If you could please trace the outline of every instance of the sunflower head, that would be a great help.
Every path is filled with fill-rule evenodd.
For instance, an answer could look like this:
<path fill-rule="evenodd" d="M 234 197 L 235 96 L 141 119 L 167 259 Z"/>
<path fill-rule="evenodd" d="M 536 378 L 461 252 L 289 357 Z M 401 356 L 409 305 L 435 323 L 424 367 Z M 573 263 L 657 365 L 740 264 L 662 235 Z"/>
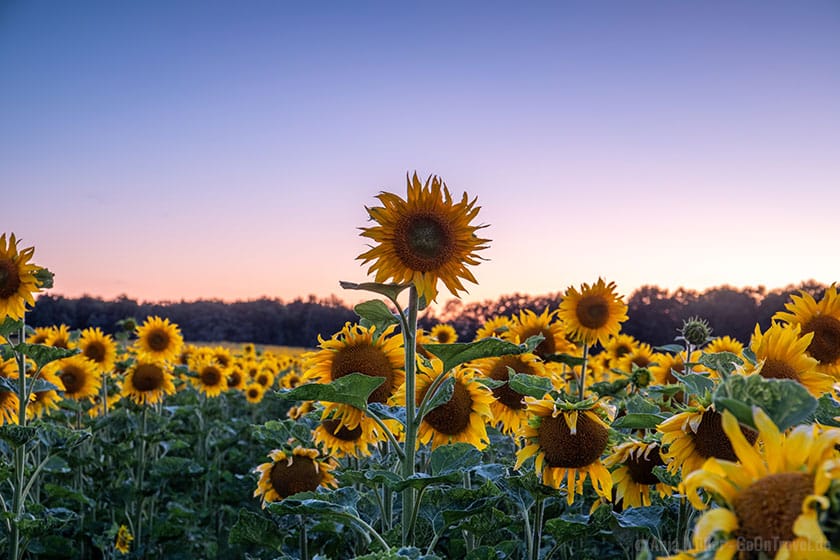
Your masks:
<path fill-rule="evenodd" d="M 332 458 L 320 459 L 318 450 L 297 447 L 290 452 L 282 450 L 274 450 L 268 455 L 272 462 L 261 464 L 254 470 L 260 474 L 257 488 L 254 493 L 254 497 L 262 496 L 262 507 L 271 502 L 278 501 L 297 493 L 316 490 L 319 486 L 336 487 L 337 485 L 331 471 L 337 466 Z"/>
<path fill-rule="evenodd" d="M 98 328 L 88 328 L 82 331 L 78 344 L 79 349 L 84 357 L 93 362 L 100 373 L 105 373 L 109 372 L 113 369 L 116 358 L 116 344 L 110 335 L 106 335 Z"/>
<path fill-rule="evenodd" d="M 37 275 L 41 268 L 29 262 L 34 254 L 34 246 L 20 250 L 14 233 L 10 234 L 8 241 L 5 232 L 0 237 L 0 320 L 6 317 L 17 320 L 23 317 L 27 305 L 34 306 L 35 302 L 33 294 L 41 291 Z"/>
<path fill-rule="evenodd" d="M 123 554 L 128 554 L 130 550 L 131 542 L 135 539 L 126 525 L 120 525 L 116 536 L 115 545 L 114 543 L 115 550 Z"/>
<path fill-rule="evenodd" d="M 430 330 L 429 337 L 431 338 L 430 343 L 444 344 L 448 344 L 457 342 L 458 336 L 456 330 L 451 325 L 445 324 L 437 324 Z"/>
<path fill-rule="evenodd" d="M 205 360 L 194 362 L 193 369 L 196 375 L 191 380 L 195 388 L 209 397 L 217 397 L 228 388 L 227 380 L 229 369 L 221 366 L 214 360 Z M 273 383 L 273 376 L 271 380 Z"/>
<path fill-rule="evenodd" d="M 256 404 L 260 402 L 263 398 L 265 393 L 265 388 L 261 384 L 254 382 L 246 384 L 244 391 L 247 401 L 252 404 Z"/>
<path fill-rule="evenodd" d="M 476 331 L 475 340 L 479 340 L 492 337 L 499 338 L 503 338 L 510 328 L 511 322 L 511 318 L 504 316 L 495 316 L 486 320 L 482 326 Z"/>
<path fill-rule="evenodd" d="M 586 344 L 591 345 L 598 341 L 605 346 L 610 336 L 618 335 L 622 322 L 627 320 L 627 306 L 619 295 L 615 293 L 616 286 L 614 282 L 607 283 L 600 277 L 598 282 L 590 286 L 586 283 L 582 284 L 580 291 L 573 287 L 567 289 L 559 308 L 559 315 L 565 324 L 570 335 Z"/>
<path fill-rule="evenodd" d="M 821 300 L 817 302 L 814 297 L 802 290 L 799 296 L 792 296 L 792 301 L 784 305 L 788 311 L 775 313 L 774 318 L 793 325 L 800 325 L 803 334 L 814 333 L 807 349 L 807 353 L 819 362 L 821 370 L 840 378 L 840 296 L 837 291 L 837 286 L 832 284 L 825 292 Z"/>
<path fill-rule="evenodd" d="M 454 201 L 445 183 L 438 176 L 431 176 L 422 184 L 416 173 L 407 182 L 407 198 L 403 199 L 395 194 L 384 192 L 377 197 L 383 205 L 367 209 L 369 217 L 379 225 L 362 229 L 362 235 L 378 243 L 369 250 L 358 257 L 364 264 L 373 261 L 368 272 L 374 273 L 377 283 L 392 280 L 398 283 L 414 283 L 420 296 L 430 303 L 437 299 L 437 283 L 440 279 L 455 297 L 465 290 L 461 280 L 476 281 L 466 265 L 477 265 L 480 259 L 476 252 L 487 248 L 488 239 L 479 238 L 475 233 L 485 226 L 471 225 L 480 208 L 464 194 L 459 202 Z"/>
<path fill-rule="evenodd" d="M 528 309 L 521 311 L 518 316 L 513 317 L 503 338 L 520 343 L 535 335 L 542 335 L 543 339 L 533 352 L 542 359 L 557 353 L 574 353 L 576 349 L 575 345 L 566 339 L 566 331 L 562 322 L 557 317 L 557 310 L 551 311 L 547 307 L 539 315 Z"/>
<path fill-rule="evenodd" d="M 61 382 L 65 397 L 77 400 L 86 400 L 92 398 L 98 393 L 101 386 L 101 377 L 93 363 L 81 355 L 76 355 L 48 364 L 44 369 L 50 374 L 54 374 Z"/>
<path fill-rule="evenodd" d="M 612 478 L 614 485 L 616 503 L 620 502 L 623 510 L 629 507 L 643 507 L 651 505 L 651 490 L 656 489 L 661 497 L 669 495 L 674 491 L 671 487 L 661 481 L 653 472 L 656 467 L 663 466 L 664 462 L 660 454 L 660 444 L 656 442 L 646 442 L 629 441 L 616 447 L 611 455 L 604 460 L 604 464 L 609 468 L 617 467 L 612 473 Z"/>
<path fill-rule="evenodd" d="M 157 316 L 149 317 L 144 323 L 137 328 L 137 336 L 136 347 L 139 353 L 156 360 L 173 361 L 178 357 L 183 346 L 183 339 L 178 326 L 167 319 L 163 319 Z"/>
<path fill-rule="evenodd" d="M 175 394 L 173 376 L 165 362 L 155 360 L 141 356 L 127 372 L 123 384 L 122 395 L 133 400 L 138 404 L 142 405 L 146 404 L 151 405 L 161 401 L 164 395 Z"/>

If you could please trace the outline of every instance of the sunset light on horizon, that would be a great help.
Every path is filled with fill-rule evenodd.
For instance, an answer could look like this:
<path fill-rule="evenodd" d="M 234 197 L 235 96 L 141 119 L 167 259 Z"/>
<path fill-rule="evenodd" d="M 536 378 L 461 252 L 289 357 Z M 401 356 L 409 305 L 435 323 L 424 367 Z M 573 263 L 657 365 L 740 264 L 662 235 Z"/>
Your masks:
<path fill-rule="evenodd" d="M 35 261 L 56 273 L 53 294 L 153 301 L 330 298 L 356 303 L 366 296 L 340 289 L 339 281 L 373 281 L 357 257 L 369 248 L 360 233 L 381 190 L 406 196 L 406 174 L 441 175 L 455 198 L 477 198 L 482 236 L 491 240 L 463 301 L 491 300 L 509 294 L 549 294 L 602 277 L 614 282 L 625 297 L 643 285 L 700 290 L 715 286 L 778 288 L 812 279 L 826 285 L 840 280 L 838 201 L 840 197 L 840 4 L 833 2 L 542 2 L 517 5 L 504 3 L 170 2 L 119 3 L 88 0 L 76 3 L 15 1 L 0 3 L 0 189 L 3 199 L 0 232 L 14 232 L 26 247 L 35 246 Z M 438 305 L 453 297 L 442 289 Z"/>

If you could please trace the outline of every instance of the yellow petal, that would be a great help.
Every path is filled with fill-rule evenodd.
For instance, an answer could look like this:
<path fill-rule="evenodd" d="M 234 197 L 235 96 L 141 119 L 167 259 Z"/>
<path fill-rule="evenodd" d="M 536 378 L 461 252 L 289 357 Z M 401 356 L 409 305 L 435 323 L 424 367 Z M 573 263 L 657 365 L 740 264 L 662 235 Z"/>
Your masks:
<path fill-rule="evenodd" d="M 696 548 L 704 549 L 708 549 L 714 535 L 719 532 L 727 534 L 731 533 L 739 527 L 738 519 L 734 513 L 728 509 L 722 508 L 716 508 L 705 513 L 696 524 L 694 534 L 693 543 Z"/>
<path fill-rule="evenodd" d="M 751 444 L 747 441 L 740 428 L 740 425 L 735 417 L 728 411 L 724 411 L 723 415 L 722 424 L 724 431 L 729 438 L 735 453 L 745 470 L 755 479 L 762 478 L 768 474 L 766 466 L 761 456 Z"/>

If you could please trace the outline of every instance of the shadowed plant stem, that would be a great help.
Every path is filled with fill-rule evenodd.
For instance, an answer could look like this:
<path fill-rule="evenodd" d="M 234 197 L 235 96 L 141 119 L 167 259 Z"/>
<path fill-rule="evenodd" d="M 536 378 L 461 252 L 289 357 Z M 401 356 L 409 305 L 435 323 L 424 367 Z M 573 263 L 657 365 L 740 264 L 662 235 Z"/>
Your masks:
<path fill-rule="evenodd" d="M 585 392 L 586 370 L 588 357 L 589 347 L 588 343 L 584 343 L 583 357 L 583 361 L 581 365 L 580 385 L 579 390 L 579 396 L 581 401 L 585 400 Z"/>
<path fill-rule="evenodd" d="M 25 467 L 26 441 L 15 448 L 14 457 L 14 493 L 12 506 L 13 520 L 9 559 L 17 560 L 23 556 L 24 551 L 21 545 L 21 537 L 19 525 L 20 518 L 23 512 L 25 479 Z M 23 428 L 27 426 L 26 409 L 28 402 L 26 380 L 26 357 L 21 351 L 18 355 L 18 396 L 19 400 L 18 423 Z M 18 342 L 22 343 L 25 339 L 25 320 L 22 316 Z"/>
<path fill-rule="evenodd" d="M 416 349 L 418 298 L 416 287 L 412 284 L 409 289 L 409 301 L 403 329 L 405 355 L 406 411 L 406 427 L 404 449 L 405 458 L 402 464 L 402 473 L 403 479 L 407 479 L 415 475 L 415 468 L 416 442 L 419 419 L 415 419 L 416 397 Z M 410 487 L 403 490 L 402 501 L 402 546 L 412 545 L 411 522 L 415 505 L 415 490 Z"/>

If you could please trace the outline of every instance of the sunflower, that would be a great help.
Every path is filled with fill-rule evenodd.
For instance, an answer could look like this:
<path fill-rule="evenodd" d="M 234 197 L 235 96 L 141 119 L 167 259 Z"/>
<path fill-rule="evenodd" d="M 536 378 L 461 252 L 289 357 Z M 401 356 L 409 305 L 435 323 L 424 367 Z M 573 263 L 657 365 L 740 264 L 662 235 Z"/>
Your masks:
<path fill-rule="evenodd" d="M 198 348 L 191 344 L 184 344 L 176 360 L 176 364 L 181 365 L 188 366 L 192 358 L 198 350 Z"/>
<path fill-rule="evenodd" d="M 131 542 L 135 539 L 126 525 L 120 525 L 116 536 L 115 545 L 114 543 L 115 550 L 123 554 L 128 554 L 130 550 Z"/>
<path fill-rule="evenodd" d="M 649 366 L 650 371 L 656 384 L 661 385 L 676 384 L 681 382 L 674 376 L 674 372 L 681 375 L 686 374 L 685 357 L 684 353 L 672 354 L 662 354 L 658 353 L 652 356 L 654 365 Z M 689 362 L 693 364 L 697 363 L 701 356 L 701 351 L 697 350 L 691 352 Z M 710 371 L 706 368 L 698 365 L 692 365 L 691 373 L 706 373 Z"/>
<path fill-rule="evenodd" d="M 368 416 L 361 416 L 359 424 L 352 428 L 348 428 L 338 419 L 333 417 L 326 409 L 320 423 L 313 431 L 313 436 L 316 443 L 322 446 L 330 456 L 341 457 L 349 456 L 358 457 L 371 455 L 371 449 L 377 442 L 386 439 L 379 436 L 376 422 Z"/>
<path fill-rule="evenodd" d="M 18 415 L 20 408 L 20 402 L 16 393 L 0 389 L 0 425 L 18 423 Z M 17 380 L 19 375 L 18 368 L 15 358 L 10 358 L 4 361 L 0 359 L 0 376 L 8 380 Z"/>
<path fill-rule="evenodd" d="M 633 353 L 640 343 L 632 336 L 624 334 L 619 334 L 609 338 L 604 346 L 604 349 L 610 359 L 610 363 L 617 363 L 625 356 Z"/>
<path fill-rule="evenodd" d="M 432 340 L 430 342 L 441 344 L 457 343 L 458 336 L 456 330 L 451 325 L 445 324 L 436 324 L 431 330 L 429 335 Z"/>
<path fill-rule="evenodd" d="M 591 286 L 586 283 L 582 284 L 580 292 L 572 286 L 567 289 L 560 304 L 558 313 L 560 318 L 565 324 L 570 335 L 588 345 L 598 342 L 605 346 L 610 336 L 618 336 L 622 322 L 627 320 L 627 306 L 615 292 L 616 286 L 614 282 L 607 283 L 600 277 L 598 282 Z"/>
<path fill-rule="evenodd" d="M 840 431 L 833 429 L 823 431 L 815 425 L 798 426 L 787 435 L 781 433 L 765 412 L 756 406 L 752 412 L 764 446 L 757 449 L 743 437 L 737 421 L 731 413 L 725 412 L 722 421 L 723 429 L 733 443 L 737 461 L 711 459 L 684 480 L 687 497 L 696 508 L 703 510 L 708 506 L 697 493 L 701 489 L 720 506 L 707 511 L 696 524 L 693 540 L 694 549 L 683 553 L 683 558 L 708 557 L 712 548 L 716 548 L 714 559 L 727 560 L 757 556 L 759 551 L 768 557 L 779 559 L 840 559 L 840 554 L 830 551 L 828 540 L 819 523 L 819 512 L 829 506 L 828 490 L 832 482 L 840 477 L 840 468 L 835 447 L 840 441 Z"/>
<path fill-rule="evenodd" d="M 407 200 L 386 191 L 377 196 L 383 206 L 367 209 L 370 218 L 377 222 L 377 226 L 362 229 L 362 235 L 379 244 L 357 257 L 364 264 L 374 260 L 367 273 L 375 273 L 375 282 L 384 282 L 390 279 L 397 283 L 414 283 L 420 296 L 428 302 L 435 301 L 438 293 L 437 283 L 440 279 L 452 294 L 458 297 L 460 292 L 466 291 L 461 281 L 478 282 L 466 265 L 478 265 L 481 259 L 476 252 L 488 248 L 489 240 L 477 237 L 476 232 L 486 226 L 470 225 L 480 209 L 464 193 L 460 202 L 454 202 L 446 185 L 436 176 L 430 176 L 423 185 L 415 173 L 407 182 Z"/>
<path fill-rule="evenodd" d="M 256 404 L 260 402 L 263 398 L 265 393 L 265 388 L 260 384 L 255 382 L 251 382 L 245 386 L 244 391 L 247 401 L 252 404 Z"/>
<path fill-rule="evenodd" d="M 32 419 L 36 417 L 41 417 L 53 410 L 57 410 L 62 399 L 57 390 L 48 390 L 44 391 L 34 391 L 31 396 L 26 411 L 27 419 Z M 49 371 L 45 368 L 39 373 L 38 378 L 51 384 L 58 388 L 58 390 L 63 390 L 64 386 L 61 380 L 54 371 Z"/>
<path fill-rule="evenodd" d="M 306 401 L 290 408 L 287 413 L 287 417 L 294 420 L 298 420 L 303 417 L 309 413 L 313 410 L 313 405 L 312 401 Z"/>
<path fill-rule="evenodd" d="M 144 323 L 137 328 L 137 340 L 135 344 L 140 354 L 144 354 L 153 360 L 171 361 L 177 359 L 183 346 L 183 340 L 178 326 L 167 319 L 162 319 L 157 316 L 149 316 Z"/>
<path fill-rule="evenodd" d="M 818 303 L 808 292 L 801 291 L 801 296 L 791 296 L 792 302 L 785 305 L 787 312 L 777 312 L 772 318 L 787 322 L 792 325 L 800 325 L 803 334 L 813 333 L 813 337 L 810 342 L 807 349 L 808 354 L 819 362 L 820 370 L 836 377 L 840 377 L 840 298 L 837 291 L 837 286 L 832 284 L 825 292 L 822 298 Z"/>
<path fill-rule="evenodd" d="M 476 370 L 469 368 L 458 368 L 449 373 L 455 380 L 452 396 L 449 401 L 438 406 L 425 414 L 418 429 L 418 444 L 431 444 L 433 450 L 442 445 L 459 442 L 468 443 L 479 449 L 484 449 L 489 441 L 486 430 L 486 423 L 492 420 L 491 404 L 494 400 L 492 393 L 488 388 L 475 379 Z M 428 364 L 419 363 L 416 381 L 415 401 L 418 407 L 429 390 L 434 379 L 442 373 L 443 362 L 436 358 Z M 406 402 L 405 385 L 402 385 L 395 400 L 402 405 Z"/>
<path fill-rule="evenodd" d="M 338 464 L 331 458 L 319 459 L 319 454 L 317 450 L 298 446 L 290 453 L 280 450 L 274 450 L 268 455 L 272 462 L 259 465 L 254 471 L 260 473 L 258 486 L 253 495 L 255 497 L 262 496 L 262 508 L 268 503 L 281 500 L 297 493 L 316 490 L 320 486 L 336 488 L 337 484 L 331 472 Z"/>
<path fill-rule="evenodd" d="M 256 357 L 256 346 L 252 343 L 245 343 L 242 347 L 241 351 L 243 356 L 252 357 Z"/>
<path fill-rule="evenodd" d="M 493 316 L 485 321 L 481 327 L 477 329 L 474 340 L 479 340 L 492 337 L 499 338 L 503 338 L 510 328 L 511 320 L 508 316 Z"/>
<path fill-rule="evenodd" d="M 531 419 L 522 428 L 519 434 L 526 445 L 517 452 L 516 470 L 529 458 L 536 455 L 535 468 L 544 485 L 558 489 L 565 478 L 567 489 L 567 504 L 573 504 L 575 494 L 582 494 L 584 481 L 589 475 L 597 494 L 606 500 L 610 500 L 612 489 L 612 477 L 601 460 L 609 439 L 609 426 L 595 413 L 595 409 L 575 410 L 564 410 L 558 407 L 553 398 L 548 393 L 541 399 L 530 397 L 525 398 Z"/>
<path fill-rule="evenodd" d="M 522 310 L 518 316 L 513 316 L 508 330 L 504 338 L 516 343 L 520 343 L 535 335 L 542 335 L 545 339 L 534 349 L 534 354 L 543 359 L 553 354 L 564 353 L 572 353 L 576 352 L 576 346 L 565 338 L 565 329 L 563 323 L 556 318 L 557 310 L 550 312 L 547 308 L 539 315 L 530 310 Z"/>
<path fill-rule="evenodd" d="M 41 268 L 29 262 L 34 254 L 34 246 L 18 251 L 18 242 L 14 233 L 10 234 L 8 241 L 5 232 L 0 237 L 0 320 L 6 317 L 17 320 L 22 318 L 26 310 L 26 305 L 34 306 L 35 302 L 32 294 L 40 291 L 39 283 L 35 275 Z"/>
<path fill-rule="evenodd" d="M 152 405 L 160 402 L 165 394 L 170 395 L 175 393 L 173 378 L 165 362 L 151 359 L 147 357 L 140 357 L 126 374 L 122 390 L 122 395 L 141 405 L 146 404 Z"/>
<path fill-rule="evenodd" d="M 703 352 L 709 354 L 723 352 L 730 352 L 739 356 L 743 353 L 744 346 L 741 342 L 727 335 L 728 336 L 719 337 L 715 338 L 704 347 Z"/>
<path fill-rule="evenodd" d="M 235 366 L 228 370 L 227 379 L 227 386 L 229 390 L 238 390 L 243 388 L 245 384 L 246 377 L 241 368 L 237 366 Z"/>
<path fill-rule="evenodd" d="M 683 476 L 701 468 L 705 461 L 712 457 L 732 461 L 737 459 L 730 438 L 722 431 L 722 414 L 711 408 L 697 406 L 673 416 L 656 427 L 663 434 L 662 441 L 663 448 L 662 457 L 666 460 L 668 472 L 675 474 L 682 468 Z M 742 426 L 742 436 L 753 444 L 756 440 L 758 433 L 748 428 Z"/>
<path fill-rule="evenodd" d="M 25 341 L 30 344 L 45 344 L 49 337 L 52 331 L 51 327 L 35 327 L 32 334 Z"/>
<path fill-rule="evenodd" d="M 321 383 L 329 383 L 351 373 L 357 372 L 366 375 L 386 379 L 369 397 L 368 402 L 386 403 L 405 379 L 402 335 L 393 335 L 396 325 L 391 325 L 381 333 L 377 333 L 375 325 L 367 328 L 347 322 L 341 331 L 328 340 L 319 339 L 321 349 L 305 355 L 305 377 Z"/>
<path fill-rule="evenodd" d="M 523 395 L 510 388 L 508 383 L 510 370 L 514 372 L 545 377 L 549 376 L 542 361 L 535 354 L 529 353 L 481 359 L 474 362 L 476 370 L 484 376 L 505 383 L 491 390 L 494 397 L 491 407 L 494 421 L 501 426 L 502 431 L 507 434 L 514 434 L 519 431 L 523 423 L 527 421 L 526 408 Z"/>
<path fill-rule="evenodd" d="M 48 375 L 54 375 L 59 378 L 63 387 L 64 397 L 76 400 L 83 400 L 93 398 L 101 388 L 101 378 L 94 364 L 79 354 L 47 364 L 42 370 Z"/>
<path fill-rule="evenodd" d="M 227 381 L 228 370 L 220 365 L 215 361 L 203 361 L 192 364 L 197 377 L 191 378 L 193 386 L 208 397 L 217 397 L 228 388 Z"/>
<path fill-rule="evenodd" d="M 796 324 L 785 326 L 779 323 L 774 323 L 762 334 L 758 325 L 756 325 L 750 345 L 758 363 L 754 366 L 747 362 L 744 374 L 757 373 L 766 378 L 791 379 L 800 383 L 814 396 L 818 398 L 831 390 L 834 382 L 833 378 L 818 371 L 819 364 L 817 360 L 807 355 L 806 351 L 813 339 L 813 332 L 801 336 L 800 326 Z"/>
<path fill-rule="evenodd" d="M 78 344 L 82 355 L 89 360 L 94 363 L 98 372 L 103 374 L 109 372 L 113 369 L 116 357 L 116 344 L 110 335 L 106 335 L 98 328 L 88 328 L 82 331 Z"/>
<path fill-rule="evenodd" d="M 230 350 L 224 347 L 220 346 L 215 346 L 211 351 L 212 358 L 217 364 L 223 368 L 228 368 L 232 363 L 234 358 Z"/>
<path fill-rule="evenodd" d="M 612 474 L 616 502 L 621 502 L 622 510 L 631 507 L 642 507 L 651 505 L 651 491 L 655 489 L 661 498 L 673 494 L 673 488 L 659 480 L 654 473 L 654 467 L 665 465 L 660 454 L 660 446 L 658 442 L 647 443 L 632 441 L 617 446 L 609 456 L 603 461 L 605 466 L 609 468 L 620 465 Z"/>
<path fill-rule="evenodd" d="M 261 385 L 266 389 L 270 389 L 274 385 L 275 377 L 271 370 L 267 368 L 262 368 L 252 377 L 253 381 Z"/>
<path fill-rule="evenodd" d="M 70 349 L 75 348 L 75 344 L 71 340 L 71 334 L 68 326 L 63 324 L 59 325 L 59 326 L 50 328 L 50 333 L 44 343 L 47 345 L 60 348 Z"/>

